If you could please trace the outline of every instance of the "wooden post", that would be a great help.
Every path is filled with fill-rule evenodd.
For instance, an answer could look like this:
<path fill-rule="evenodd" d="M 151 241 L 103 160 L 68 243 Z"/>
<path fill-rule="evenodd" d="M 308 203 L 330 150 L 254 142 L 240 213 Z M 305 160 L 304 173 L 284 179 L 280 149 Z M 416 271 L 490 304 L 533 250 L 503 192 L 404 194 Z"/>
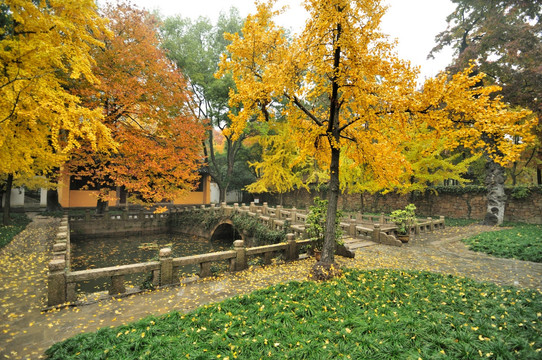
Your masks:
<path fill-rule="evenodd" d="M 62 304 L 66 302 L 66 264 L 65 260 L 51 260 L 48 264 L 49 273 L 48 276 L 48 306 L 53 306 Z"/>
<path fill-rule="evenodd" d="M 234 243 L 234 249 L 236 252 L 236 256 L 235 271 L 239 271 L 243 270 L 247 268 L 247 264 L 246 249 L 243 240 L 235 240 Z"/>
<path fill-rule="evenodd" d="M 159 253 L 160 265 L 160 286 L 168 285 L 173 283 L 173 268 L 172 263 L 171 248 L 162 248 Z"/>

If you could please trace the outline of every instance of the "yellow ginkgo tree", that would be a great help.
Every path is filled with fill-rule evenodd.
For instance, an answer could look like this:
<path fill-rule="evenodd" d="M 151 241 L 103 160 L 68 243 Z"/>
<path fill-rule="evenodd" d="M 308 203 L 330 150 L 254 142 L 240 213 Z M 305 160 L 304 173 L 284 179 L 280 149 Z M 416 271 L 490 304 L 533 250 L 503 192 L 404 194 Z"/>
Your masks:
<path fill-rule="evenodd" d="M 346 174 L 357 174 L 351 169 L 362 168 L 364 176 L 372 181 L 373 187 L 388 189 L 404 186 L 405 174 L 412 174 L 413 167 L 404 145 L 419 136 L 417 129 L 427 129 L 423 140 L 428 147 L 452 150 L 460 146 L 475 150 L 485 149 L 484 137 L 492 136 L 495 160 L 505 162 L 517 157 L 524 145 L 513 145 L 504 134 L 522 134 L 526 143 L 530 138 L 526 135 L 532 123 L 524 121 L 527 111 L 511 112 L 496 98 L 489 96 L 497 89 L 476 87 L 480 76 L 473 76 L 471 67 L 449 79 L 446 74 L 426 82 L 421 92 L 416 90 L 416 71 L 408 63 L 397 58 L 392 44 L 378 28 L 385 9 L 378 0 L 304 0 L 304 6 L 308 13 L 308 19 L 302 32 L 290 40 L 272 19 L 283 10 L 274 11 L 275 0 L 257 4 L 257 13 L 247 17 L 242 34 L 226 34 L 231 43 L 222 59 L 218 77 L 230 71 L 236 84 L 236 90 L 230 93 L 230 106 L 242 108 L 237 114 L 231 114 L 233 132 L 241 132 L 248 122 L 255 120 L 273 122 L 280 116 L 286 123 L 289 138 L 296 142 L 298 156 L 311 156 L 319 167 L 328 171 L 329 183 L 326 234 L 320 262 L 315 265 L 314 273 L 322 277 L 334 264 L 335 222 L 340 186 L 341 164 Z M 345 183 L 358 181 L 357 177 L 343 178 Z"/>
<path fill-rule="evenodd" d="M 90 46 L 100 46 L 100 42 L 96 40 L 96 35 L 105 31 L 104 21 L 97 12 L 97 6 L 93 0 L 40 1 L 24 0 L 5 0 L 0 3 L 0 19 L 3 26 L 0 30 L 0 177 L 10 186 L 13 181 L 29 179 L 37 175 L 47 175 L 66 161 L 68 152 L 80 145 L 82 138 L 90 141 L 95 148 L 112 143 L 109 131 L 101 122 L 102 116 L 101 109 L 90 110 L 82 106 L 78 97 L 70 94 L 66 88 L 67 78 L 78 79 L 82 77 L 94 82 L 95 78 L 91 71 L 92 58 L 89 54 Z M 9 189 L 6 189 L 6 204 L 5 209 L 9 209 Z M 4 222 L 9 222 L 9 213 L 4 211 Z"/>

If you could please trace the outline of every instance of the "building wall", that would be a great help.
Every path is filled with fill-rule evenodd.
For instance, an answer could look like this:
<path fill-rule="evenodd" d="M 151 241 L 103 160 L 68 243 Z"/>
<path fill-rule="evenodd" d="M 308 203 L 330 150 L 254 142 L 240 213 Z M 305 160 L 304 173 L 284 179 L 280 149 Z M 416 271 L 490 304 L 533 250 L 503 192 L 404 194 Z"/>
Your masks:
<path fill-rule="evenodd" d="M 59 201 L 62 207 L 66 208 L 89 207 L 96 207 L 98 191 L 88 190 L 70 190 L 69 185 L 69 176 L 64 175 L 59 183 L 58 191 L 59 197 Z M 189 205 L 210 204 L 210 176 L 206 175 L 203 175 L 203 191 L 195 192 L 191 192 L 184 196 L 173 201 L 174 205 Z M 108 198 L 108 206 L 119 206 L 119 199 L 116 191 L 110 191 Z"/>

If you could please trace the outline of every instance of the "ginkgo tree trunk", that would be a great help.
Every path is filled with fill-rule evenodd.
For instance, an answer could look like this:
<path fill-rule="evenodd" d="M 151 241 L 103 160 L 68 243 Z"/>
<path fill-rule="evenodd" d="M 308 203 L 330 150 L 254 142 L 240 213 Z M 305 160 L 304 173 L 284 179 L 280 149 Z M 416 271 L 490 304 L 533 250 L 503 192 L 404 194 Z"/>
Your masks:
<path fill-rule="evenodd" d="M 311 156 L 320 168 L 327 169 L 329 178 L 328 205 L 325 239 L 320 262 L 315 265 L 313 272 L 320 279 L 333 274 L 335 243 L 335 222 L 340 191 L 341 166 L 357 166 L 372 179 L 374 189 L 398 189 L 409 185 L 404 176 L 412 173 L 412 165 L 404 147 L 424 130 L 423 141 L 431 150 L 438 146 L 451 150 L 461 146 L 477 151 L 483 147 L 482 134 L 495 133 L 496 145 L 504 156 L 495 156 L 495 161 L 504 162 L 517 156 L 523 145 L 517 146 L 506 140 L 503 131 L 510 134 L 527 133 L 533 123 L 524 120 L 529 113 L 525 111 L 509 112 L 499 100 L 489 95 L 497 89 L 474 87 L 482 75 L 470 77 L 471 67 L 449 79 L 446 74 L 426 82 L 422 91 L 416 91 L 416 72 L 407 62 L 399 60 L 393 52 L 393 44 L 379 31 L 379 23 L 386 10 L 377 0 L 305 0 L 304 5 L 309 15 L 304 30 L 290 41 L 272 19 L 281 12 L 273 10 L 275 1 L 257 5 L 257 13 L 247 17 L 242 34 L 225 35 L 233 43 L 228 47 L 229 55 L 224 55 L 217 77 L 231 71 L 237 90 L 230 94 L 230 106 L 239 106 L 242 110 L 237 114 L 230 114 L 233 132 L 241 132 L 248 121 L 256 117 L 261 121 L 276 121 L 279 109 L 289 129 L 289 136 L 297 142 L 299 157 Z M 347 182 L 356 182 L 356 178 L 342 178 Z M 356 174 L 352 170 L 345 174 Z"/>

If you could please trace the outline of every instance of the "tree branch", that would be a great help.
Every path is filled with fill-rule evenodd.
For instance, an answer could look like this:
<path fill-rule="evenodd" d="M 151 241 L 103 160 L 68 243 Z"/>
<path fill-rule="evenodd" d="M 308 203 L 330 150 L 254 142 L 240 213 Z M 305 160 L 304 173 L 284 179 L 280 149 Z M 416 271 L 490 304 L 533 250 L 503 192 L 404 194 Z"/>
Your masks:
<path fill-rule="evenodd" d="M 323 122 L 321 121 L 304 106 L 299 100 L 296 96 L 293 96 L 294 104 L 306 114 L 311 119 L 319 126 L 323 126 Z M 285 94 L 285 95 L 287 98 L 291 98 L 289 95 Z"/>

